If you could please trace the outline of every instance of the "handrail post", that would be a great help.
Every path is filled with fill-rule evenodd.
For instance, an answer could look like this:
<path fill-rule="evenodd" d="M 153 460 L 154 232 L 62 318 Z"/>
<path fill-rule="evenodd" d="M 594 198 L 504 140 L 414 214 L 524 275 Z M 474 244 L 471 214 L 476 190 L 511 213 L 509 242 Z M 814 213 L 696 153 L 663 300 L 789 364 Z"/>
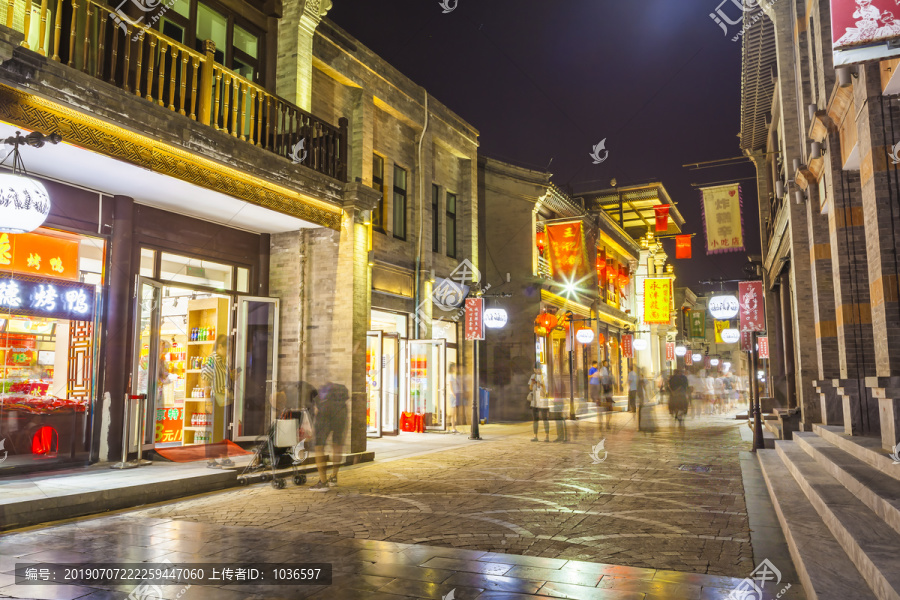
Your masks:
<path fill-rule="evenodd" d="M 198 122 L 208 125 L 210 124 L 211 114 L 211 106 L 213 86 L 213 81 L 214 59 L 216 46 L 212 40 L 204 40 L 205 57 L 202 63 L 200 73 L 200 88 L 198 118 Z"/>
<path fill-rule="evenodd" d="M 340 134 L 339 145 L 339 153 L 338 166 L 336 176 L 340 181 L 345 182 L 348 180 L 348 136 L 349 120 L 345 117 L 341 117 L 338 122 Z"/>
<path fill-rule="evenodd" d="M 122 454 L 122 461 L 109 466 L 114 469 L 125 469 L 136 468 L 139 464 L 127 461 L 130 424 L 131 406 L 132 395 L 126 394 L 125 397 L 123 421 Z M 138 445 L 139 449 L 142 441 L 140 438 Z"/>

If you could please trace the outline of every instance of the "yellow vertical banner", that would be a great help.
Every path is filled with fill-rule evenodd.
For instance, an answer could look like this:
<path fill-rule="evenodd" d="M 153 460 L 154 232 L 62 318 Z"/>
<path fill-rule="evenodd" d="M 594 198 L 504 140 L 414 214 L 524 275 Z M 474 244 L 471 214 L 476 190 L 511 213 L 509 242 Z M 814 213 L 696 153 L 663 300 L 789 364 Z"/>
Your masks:
<path fill-rule="evenodd" d="M 715 343 L 724 343 L 721 337 L 721 332 L 726 329 L 730 328 L 730 321 L 728 320 L 721 321 L 717 319 L 714 323 L 715 333 Z"/>
<path fill-rule="evenodd" d="M 648 278 L 644 280 L 644 323 L 670 323 L 671 291 L 671 280 L 668 278 Z"/>

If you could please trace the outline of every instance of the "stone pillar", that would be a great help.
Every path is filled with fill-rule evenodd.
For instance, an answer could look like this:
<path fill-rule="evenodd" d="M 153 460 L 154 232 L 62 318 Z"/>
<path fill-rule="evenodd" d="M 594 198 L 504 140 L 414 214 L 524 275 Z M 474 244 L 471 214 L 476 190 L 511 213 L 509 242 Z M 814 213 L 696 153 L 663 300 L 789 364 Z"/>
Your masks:
<path fill-rule="evenodd" d="M 283 17 L 278 21 L 278 45 L 276 93 L 310 113 L 312 104 L 313 54 L 313 42 L 316 28 L 332 6 L 331 0 L 288 0 L 284 5 Z"/>
<path fill-rule="evenodd" d="M 862 198 L 863 218 L 865 226 L 871 313 L 875 355 L 876 377 L 866 377 L 866 383 L 873 397 L 878 399 L 878 410 L 869 402 L 863 402 L 863 419 L 871 422 L 871 432 L 880 431 L 884 448 L 891 449 L 900 442 L 900 337 L 900 281 L 897 248 L 900 235 L 900 218 L 897 214 L 898 173 L 895 165 L 891 165 L 887 159 L 889 149 L 897 142 L 891 136 L 900 126 L 900 111 L 893 102 L 882 95 L 879 64 L 858 67 L 858 78 L 853 85 L 854 103 L 858 111 L 856 117 Z M 878 426 L 883 419 L 885 427 Z"/>
<path fill-rule="evenodd" d="M 782 328 L 781 333 L 783 365 L 785 378 L 787 404 L 786 408 L 793 408 L 798 406 L 796 391 L 796 380 L 793 329 L 793 319 L 791 298 L 792 294 L 790 272 L 786 270 L 781 273 L 779 290 L 780 294 L 780 312 Z"/>
<path fill-rule="evenodd" d="M 132 197 L 114 196 L 113 201 L 113 224 L 110 250 L 109 290 L 106 323 L 106 356 L 103 380 L 104 388 L 96 409 L 98 418 L 92 434 L 96 443 L 92 444 L 93 460 L 121 460 L 124 410 L 125 406 L 124 395 L 130 393 L 128 375 L 130 368 L 127 363 L 132 343 L 131 317 L 134 311 L 134 286 L 133 267 L 134 247 L 133 240 L 134 226 L 133 222 L 134 204 Z"/>

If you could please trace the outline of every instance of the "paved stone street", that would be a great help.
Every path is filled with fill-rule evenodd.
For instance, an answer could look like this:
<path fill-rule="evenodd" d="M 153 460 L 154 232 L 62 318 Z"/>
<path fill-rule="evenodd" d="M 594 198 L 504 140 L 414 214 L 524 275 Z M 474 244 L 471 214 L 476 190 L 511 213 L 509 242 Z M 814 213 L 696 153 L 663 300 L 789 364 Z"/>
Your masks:
<path fill-rule="evenodd" d="M 663 407 L 654 409 L 660 428 L 653 435 L 636 431 L 632 414 L 614 414 L 610 428 L 599 431 L 596 420 L 579 422 L 568 443 L 531 442 L 531 425 L 492 425 L 483 429 L 484 441 L 468 441 L 464 435 L 428 434 L 421 438 L 424 454 L 401 457 L 389 450 L 379 460 L 342 470 L 338 487 L 321 494 L 291 484 L 279 491 L 265 483 L 112 514 L 0 535 L 0 598 L 127 598 L 135 586 L 113 585 L 39 587 L 14 585 L 14 563 L 171 562 L 175 564 L 228 562 L 333 562 L 335 573 L 333 586 L 160 586 L 155 597 L 171 599 L 354 598 L 596 598 L 604 600 L 724 599 L 764 557 L 752 553 L 739 454 L 749 446 L 740 439 L 740 422 L 717 416 L 690 418 L 684 428 L 673 427 Z M 766 591 L 769 600 L 788 582 L 793 586 L 779 597 L 785 600 L 805 598 L 795 578 L 785 578 L 779 589 Z M 592 448 L 603 438 L 606 449 L 594 452 Z"/>
<path fill-rule="evenodd" d="M 531 442 L 531 427 L 516 426 L 522 433 L 423 456 L 351 469 L 342 472 L 339 487 L 326 494 L 311 493 L 304 487 L 290 486 L 280 491 L 265 484 L 139 511 L 136 516 L 162 517 L 297 532 L 322 533 L 340 536 L 602 562 L 631 566 L 735 576 L 751 572 L 753 565 L 738 453 L 748 448 L 740 439 L 737 422 L 719 417 L 702 417 L 689 422 L 683 430 L 672 428 L 667 414 L 657 407 L 661 431 L 651 436 L 636 432 L 631 414 L 615 414 L 611 431 L 598 432 L 596 423 L 581 422 L 578 439 L 566 444 Z M 591 447 L 604 437 L 607 459 L 592 465 Z M 708 474 L 678 470 L 681 464 L 710 466 Z M 551 440 L 556 436 L 551 422 Z"/>

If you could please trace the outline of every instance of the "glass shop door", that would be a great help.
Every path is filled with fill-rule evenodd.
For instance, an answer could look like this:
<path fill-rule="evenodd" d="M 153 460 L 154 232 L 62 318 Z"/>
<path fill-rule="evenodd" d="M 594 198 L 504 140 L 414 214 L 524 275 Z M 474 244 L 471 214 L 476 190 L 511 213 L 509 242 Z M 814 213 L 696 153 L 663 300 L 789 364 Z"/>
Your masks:
<path fill-rule="evenodd" d="M 144 422 L 144 431 L 139 433 L 140 422 L 139 402 L 120 398 L 125 404 L 129 426 L 126 443 L 129 452 L 137 452 L 137 443 L 140 438 L 144 452 L 154 448 L 155 414 L 159 385 L 160 353 L 159 348 L 160 334 L 160 304 L 162 296 L 162 284 L 139 276 L 136 281 L 134 315 L 135 331 L 133 345 L 133 358 L 131 388 L 131 395 L 146 394 Z"/>
<path fill-rule="evenodd" d="M 231 431 L 226 437 L 236 441 L 257 439 L 266 434 L 276 418 L 276 394 L 278 379 L 279 299 L 273 298 L 244 296 L 237 299 L 237 330 L 235 354 L 234 389 L 234 408 L 233 417 L 230 421 Z"/>
<path fill-rule="evenodd" d="M 436 340 L 407 340 L 409 373 L 409 393 L 407 401 L 408 411 L 415 413 L 424 413 L 426 429 L 443 430 L 446 425 L 446 341 L 442 339 Z"/>
<path fill-rule="evenodd" d="M 383 379 L 384 367 L 383 344 L 383 331 L 367 331 L 366 358 L 366 432 L 368 437 L 378 438 L 382 436 L 383 410 Z"/>
<path fill-rule="evenodd" d="M 385 333 L 382 340 L 382 418 L 381 431 L 382 435 L 399 435 L 400 399 L 406 388 L 406 378 L 402 376 L 402 367 L 404 363 L 404 355 L 406 348 L 406 340 L 401 338 L 399 334 Z"/>

